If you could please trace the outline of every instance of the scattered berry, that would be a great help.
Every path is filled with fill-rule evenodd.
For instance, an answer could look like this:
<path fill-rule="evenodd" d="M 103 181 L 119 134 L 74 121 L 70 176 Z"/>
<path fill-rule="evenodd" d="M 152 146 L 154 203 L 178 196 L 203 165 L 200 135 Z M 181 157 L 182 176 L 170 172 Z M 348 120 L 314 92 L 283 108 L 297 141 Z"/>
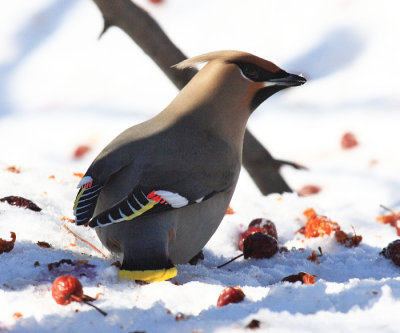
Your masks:
<path fill-rule="evenodd" d="M 190 316 L 188 316 L 184 314 L 179 312 L 180 313 L 177 313 L 175 317 L 175 321 L 180 321 L 184 320 L 185 321 L 190 319 Z"/>
<path fill-rule="evenodd" d="M 316 252 L 317 251 L 312 251 L 311 255 L 307 257 L 307 260 L 314 262 L 318 264 L 320 264 L 320 262 L 318 258 L 324 255 L 322 253 L 321 247 L 318 247 L 319 253 L 318 255 Z"/>
<path fill-rule="evenodd" d="M 240 287 L 235 287 L 235 288 L 230 286 L 230 287 L 223 289 L 219 296 L 217 303 L 217 307 L 222 307 L 227 305 L 230 303 L 238 303 L 242 301 L 245 297 L 244 293 Z"/>
<path fill-rule="evenodd" d="M 376 220 L 384 224 L 390 224 L 391 226 L 396 228 L 397 234 L 399 237 L 400 235 L 400 212 L 397 213 L 390 209 L 382 205 L 380 206 L 389 212 L 391 214 L 385 215 L 381 215 L 376 218 Z"/>
<path fill-rule="evenodd" d="M 315 280 L 316 276 L 315 275 L 311 275 L 307 273 L 303 272 L 300 272 L 300 273 L 292 275 L 286 277 L 281 280 L 283 282 L 291 282 L 289 283 L 301 282 L 302 284 L 306 284 L 310 285 L 311 284 L 315 284 Z"/>
<path fill-rule="evenodd" d="M 258 218 L 251 221 L 248 227 L 249 229 L 255 227 L 261 228 L 262 232 L 278 240 L 278 236 L 275 224 L 270 220 L 263 218 Z"/>
<path fill-rule="evenodd" d="M 65 222 L 75 223 L 75 219 L 68 218 L 64 216 L 61 218 L 61 221 L 67 221 Z"/>
<path fill-rule="evenodd" d="M 76 277 L 69 275 L 63 275 L 65 276 L 60 276 L 55 279 L 52 286 L 52 296 L 57 304 L 63 305 L 67 305 L 74 301 L 79 302 L 83 302 L 94 308 L 105 316 L 108 314 L 88 302 L 96 300 L 89 296 L 83 294 L 83 290 L 82 286 L 80 282 Z"/>
<path fill-rule="evenodd" d="M 341 145 L 342 149 L 350 149 L 355 147 L 359 144 L 356 138 L 353 133 L 347 132 L 342 137 L 341 141 Z"/>
<path fill-rule="evenodd" d="M 84 177 L 84 174 L 83 173 L 75 172 L 72 174 L 77 177 L 82 178 Z"/>
<path fill-rule="evenodd" d="M 91 148 L 89 146 L 85 145 L 81 145 L 77 147 L 74 153 L 74 158 L 77 159 L 81 158 L 91 150 Z"/>
<path fill-rule="evenodd" d="M 314 209 L 311 208 L 304 211 L 302 214 L 306 216 L 307 220 L 305 227 L 300 229 L 299 232 L 304 234 L 306 238 L 318 237 L 322 237 L 325 235 L 330 235 L 332 231 L 340 230 L 339 224 L 330 220 L 330 219 L 325 216 L 317 215 Z"/>
<path fill-rule="evenodd" d="M 14 244 L 16 240 L 16 235 L 14 232 L 10 232 L 11 236 L 11 241 L 7 241 L 0 238 L 0 254 L 4 253 L 5 252 L 9 252 L 14 248 Z"/>
<path fill-rule="evenodd" d="M 22 197 L 16 196 L 8 196 L 3 198 L 2 199 L 1 197 L 0 202 L 6 202 L 11 205 L 26 208 L 35 211 L 40 212 L 41 210 L 41 208 L 31 201 Z"/>
<path fill-rule="evenodd" d="M 39 241 L 36 243 L 39 247 L 44 248 L 52 248 L 52 246 L 48 243 L 44 241 Z"/>
<path fill-rule="evenodd" d="M 337 241 L 338 242 L 346 246 L 347 247 L 354 247 L 358 246 L 361 242 L 362 241 L 362 237 L 361 235 L 357 235 L 349 236 L 346 232 L 339 230 L 335 232 L 335 237 Z"/>
<path fill-rule="evenodd" d="M 82 302 L 83 293 L 83 289 L 81 284 L 79 280 L 73 276 L 69 275 L 57 277 L 53 283 L 52 288 L 52 295 L 57 304 L 64 305 L 70 304 L 73 301 Z"/>
<path fill-rule="evenodd" d="M 298 192 L 299 196 L 307 196 L 319 193 L 321 190 L 321 188 L 317 186 L 313 185 L 305 185 L 307 186 L 303 186 Z"/>
<path fill-rule="evenodd" d="M 246 238 L 250 235 L 256 233 L 262 233 L 263 231 L 261 228 L 257 227 L 251 227 L 247 229 L 247 230 L 240 234 L 239 238 L 238 245 L 239 250 L 243 251 L 243 245 Z"/>
<path fill-rule="evenodd" d="M 390 259 L 398 266 L 400 266 L 400 239 L 399 239 L 390 243 L 387 247 L 382 250 L 381 254 L 383 254 L 386 258 Z"/>
<path fill-rule="evenodd" d="M 247 326 L 246 324 L 246 328 L 253 329 L 261 328 L 260 327 L 260 321 L 255 319 L 253 319 Z"/>
<path fill-rule="evenodd" d="M 260 232 L 256 233 L 250 235 L 245 239 L 243 247 L 243 253 L 245 259 L 252 258 L 259 259 L 266 258 L 270 258 L 279 251 L 278 244 L 275 238 Z"/>
<path fill-rule="evenodd" d="M 15 319 L 19 319 L 23 317 L 22 313 L 18 312 L 16 312 L 13 314 L 13 318 Z"/>
<path fill-rule="evenodd" d="M 15 167 L 17 166 L 12 165 L 14 166 L 10 166 L 5 169 L 10 172 L 19 174 L 21 170 L 22 169 Z"/>

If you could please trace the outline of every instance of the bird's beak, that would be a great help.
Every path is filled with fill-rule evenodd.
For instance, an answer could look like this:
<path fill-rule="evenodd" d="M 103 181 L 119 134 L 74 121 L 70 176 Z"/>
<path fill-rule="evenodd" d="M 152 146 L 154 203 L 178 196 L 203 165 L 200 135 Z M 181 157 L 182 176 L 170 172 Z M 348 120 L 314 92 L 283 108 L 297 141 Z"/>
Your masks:
<path fill-rule="evenodd" d="M 307 80 L 302 76 L 288 73 L 285 74 L 288 74 L 280 78 L 276 78 L 270 79 L 267 81 L 275 85 L 286 86 L 286 87 L 297 86 L 303 85 Z"/>

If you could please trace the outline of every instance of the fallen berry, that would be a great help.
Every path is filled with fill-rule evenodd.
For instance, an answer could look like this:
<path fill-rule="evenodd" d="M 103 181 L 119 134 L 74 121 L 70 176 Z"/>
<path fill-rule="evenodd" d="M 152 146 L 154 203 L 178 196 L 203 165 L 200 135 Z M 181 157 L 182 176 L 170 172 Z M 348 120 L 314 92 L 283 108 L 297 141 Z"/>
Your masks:
<path fill-rule="evenodd" d="M 64 216 L 61 218 L 61 221 L 67 221 L 65 222 L 75 223 L 75 219 L 68 218 Z"/>
<path fill-rule="evenodd" d="M 218 307 L 222 307 L 227 305 L 230 303 L 238 303 L 242 301 L 245 297 L 244 293 L 240 287 L 236 287 L 236 288 L 230 286 L 230 287 L 223 289 L 218 298 L 217 305 Z"/>
<path fill-rule="evenodd" d="M 253 329 L 261 328 L 260 327 L 260 321 L 255 319 L 253 319 L 247 326 L 246 324 L 246 328 Z"/>
<path fill-rule="evenodd" d="M 16 312 L 13 314 L 13 318 L 15 319 L 19 319 L 23 317 L 22 313 L 18 312 Z"/>
<path fill-rule="evenodd" d="M 180 321 L 184 320 L 185 321 L 190 319 L 190 316 L 188 316 L 182 313 L 178 313 L 177 315 L 176 313 L 175 320 L 176 321 Z"/>
<path fill-rule="evenodd" d="M 83 289 L 81 284 L 79 280 L 73 276 L 68 275 L 57 277 L 53 283 L 52 288 L 52 295 L 57 304 L 64 305 L 70 304 L 73 301 L 81 302 L 83 295 Z"/>
<path fill-rule="evenodd" d="M 319 253 L 318 255 L 316 252 L 317 251 L 312 251 L 311 255 L 307 257 L 307 260 L 314 262 L 317 262 L 315 263 L 320 264 L 320 262 L 318 258 L 323 256 L 322 252 L 321 247 L 318 247 Z"/>
<path fill-rule="evenodd" d="M 339 243 L 344 245 L 347 247 L 353 247 L 357 246 L 361 243 L 362 239 L 362 237 L 361 235 L 357 235 L 349 236 L 346 232 L 339 230 L 338 229 L 335 233 L 335 238 Z"/>
<path fill-rule="evenodd" d="M 400 235 L 400 212 L 397 213 L 393 211 L 393 210 L 382 205 L 379 205 L 383 208 L 388 211 L 389 211 L 390 214 L 386 215 L 381 215 L 376 218 L 376 220 L 384 224 L 390 224 L 391 226 L 396 228 L 397 234 L 399 237 Z"/>
<path fill-rule="evenodd" d="M 303 272 L 300 272 L 300 273 L 288 276 L 282 279 L 281 282 L 289 282 L 291 283 L 300 282 L 303 284 L 308 284 L 306 285 L 315 284 L 315 280 L 316 276 L 315 275 L 311 275 L 307 273 Z"/>
<path fill-rule="evenodd" d="M 5 169 L 10 172 L 19 174 L 21 170 L 22 169 L 15 167 L 17 166 L 12 165 L 14 166 L 10 166 Z"/>
<path fill-rule="evenodd" d="M 82 178 L 84 177 L 84 174 L 79 172 L 74 172 L 73 175 L 77 177 Z"/>
<path fill-rule="evenodd" d="M 83 294 L 83 290 L 82 286 L 80 282 L 76 277 L 69 275 L 63 275 L 65 276 L 60 276 L 55 279 L 52 286 L 52 296 L 57 304 L 63 305 L 67 305 L 74 301 L 79 302 L 83 302 L 94 308 L 105 316 L 108 314 L 88 302 L 96 300 L 89 296 Z"/>
<path fill-rule="evenodd" d="M 270 258 L 278 252 L 278 245 L 277 240 L 273 237 L 260 232 L 258 232 L 248 236 L 244 241 L 243 246 L 243 253 L 245 259 L 252 258 L 259 259 L 266 258 Z"/>
<path fill-rule="evenodd" d="M 39 247 L 44 248 L 52 248 L 52 246 L 48 243 L 44 241 L 39 241 L 36 243 Z"/>
<path fill-rule="evenodd" d="M 318 237 L 322 237 L 325 235 L 330 235 L 332 231 L 340 230 L 339 224 L 330 220 L 327 216 L 317 215 L 314 209 L 311 208 L 304 211 L 302 214 L 306 216 L 307 220 L 305 227 L 300 229 L 299 232 L 304 234 L 306 238 Z"/>
<path fill-rule="evenodd" d="M 243 251 L 243 244 L 245 240 L 248 236 L 252 234 L 257 233 L 263 232 L 261 228 L 257 227 L 251 227 L 247 229 L 247 230 L 240 234 L 239 238 L 238 245 L 239 250 Z"/>
<path fill-rule="evenodd" d="M 26 208 L 35 211 L 40 212 L 41 210 L 41 208 L 31 201 L 22 197 L 16 196 L 8 196 L 0 199 L 0 202 L 6 202 L 11 205 Z"/>
<path fill-rule="evenodd" d="M 356 138 L 353 133 L 348 132 L 344 134 L 341 139 L 341 145 L 342 149 L 348 149 L 356 147 L 358 144 L 358 142 Z"/>
<path fill-rule="evenodd" d="M 388 244 L 388 246 L 382 250 L 381 254 L 382 254 L 387 258 L 392 260 L 395 265 L 400 266 L 400 239 L 398 239 Z"/>
<path fill-rule="evenodd" d="M 307 185 L 303 187 L 298 191 L 299 196 L 307 196 L 319 193 L 321 191 L 320 187 L 313 185 Z"/>
<path fill-rule="evenodd" d="M 255 227 L 261 228 L 262 232 L 278 240 L 278 236 L 275 224 L 270 220 L 263 218 L 258 218 L 251 221 L 248 227 L 248 229 Z"/>
<path fill-rule="evenodd" d="M 14 232 L 10 232 L 11 236 L 11 241 L 7 241 L 0 238 L 0 254 L 4 253 L 5 252 L 9 252 L 14 248 L 14 244 L 16 240 L 16 235 Z"/>
<path fill-rule="evenodd" d="M 77 159 L 81 158 L 91 150 L 91 148 L 89 146 L 85 145 L 81 145 L 77 147 L 74 153 L 74 158 Z"/>

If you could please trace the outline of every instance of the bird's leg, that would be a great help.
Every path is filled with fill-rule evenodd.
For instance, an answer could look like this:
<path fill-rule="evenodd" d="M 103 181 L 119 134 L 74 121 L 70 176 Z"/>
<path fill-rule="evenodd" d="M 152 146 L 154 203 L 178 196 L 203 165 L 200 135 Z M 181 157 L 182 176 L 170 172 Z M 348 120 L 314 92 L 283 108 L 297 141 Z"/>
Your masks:
<path fill-rule="evenodd" d="M 177 270 L 172 262 L 169 258 L 168 247 L 168 243 L 171 236 L 172 225 L 166 221 L 159 221 L 154 216 L 150 216 L 141 221 L 133 222 L 130 221 L 126 222 L 127 229 L 117 229 L 125 236 L 120 238 L 123 252 L 123 260 L 119 274 L 120 277 L 149 282 L 161 281 L 169 279 L 173 277 L 177 274 Z"/>
<path fill-rule="evenodd" d="M 190 265 L 197 265 L 198 261 L 200 260 L 204 260 L 204 254 L 202 250 L 199 253 L 193 257 L 189 262 Z"/>

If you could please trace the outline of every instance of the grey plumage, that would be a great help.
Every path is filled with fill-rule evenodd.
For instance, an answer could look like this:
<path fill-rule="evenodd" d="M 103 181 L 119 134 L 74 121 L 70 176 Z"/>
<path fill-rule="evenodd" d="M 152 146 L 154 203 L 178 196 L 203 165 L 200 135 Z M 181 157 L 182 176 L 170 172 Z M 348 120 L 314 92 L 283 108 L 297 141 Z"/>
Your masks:
<path fill-rule="evenodd" d="M 240 171 L 244 131 L 248 117 L 256 106 L 275 92 L 289 86 L 303 84 L 306 79 L 286 73 L 272 63 L 246 53 L 235 51 L 221 51 L 204 56 L 195 61 L 209 61 L 162 113 L 149 120 L 127 129 L 112 141 L 99 155 L 90 166 L 83 179 L 74 208 L 76 213 L 87 212 L 77 217 L 77 224 L 88 223 L 95 228 L 102 243 L 112 251 L 123 252 L 124 256 L 122 270 L 143 271 L 173 268 L 173 263 L 180 264 L 186 263 L 201 250 L 215 231 L 223 217 L 234 191 Z M 189 60 L 179 67 L 190 66 L 194 62 Z M 265 78 L 274 82 L 266 87 Z M 89 193 L 90 200 L 84 202 L 85 194 Z"/>

